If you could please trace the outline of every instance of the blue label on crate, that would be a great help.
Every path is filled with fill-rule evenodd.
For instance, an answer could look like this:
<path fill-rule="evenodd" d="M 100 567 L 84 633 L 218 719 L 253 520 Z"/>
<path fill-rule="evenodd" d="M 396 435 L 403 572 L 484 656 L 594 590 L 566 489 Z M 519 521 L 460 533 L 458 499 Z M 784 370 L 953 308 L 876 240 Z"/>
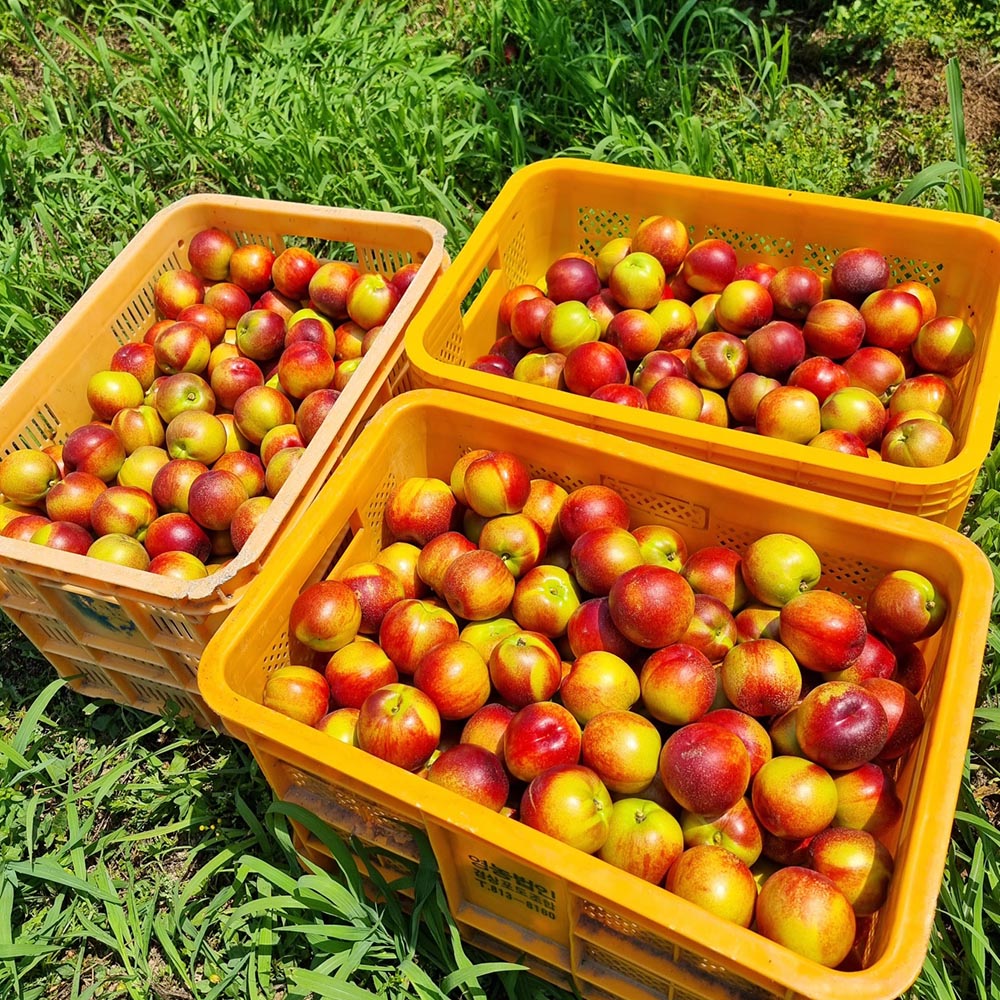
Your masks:
<path fill-rule="evenodd" d="M 137 626 L 119 605 L 103 600 L 64 591 L 62 596 L 78 610 L 86 621 L 88 628 L 96 627 L 108 633 L 117 635 L 134 636 L 138 634 Z"/>

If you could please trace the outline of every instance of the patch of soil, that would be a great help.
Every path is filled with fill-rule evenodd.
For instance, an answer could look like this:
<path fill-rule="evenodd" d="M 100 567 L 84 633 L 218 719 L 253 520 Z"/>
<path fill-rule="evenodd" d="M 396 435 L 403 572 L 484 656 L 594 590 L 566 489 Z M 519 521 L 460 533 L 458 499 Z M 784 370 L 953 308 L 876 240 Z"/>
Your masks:
<path fill-rule="evenodd" d="M 981 769 L 973 775 L 972 783 L 974 796 L 982 807 L 987 818 L 992 825 L 1000 827 L 1000 781 L 994 777 L 990 777 L 984 774 L 985 769 Z"/>
<path fill-rule="evenodd" d="M 958 55 L 962 83 L 966 138 L 972 144 L 987 149 L 1000 143 L 1000 65 L 981 51 L 969 50 Z M 907 109 L 923 114 L 947 112 L 948 102 L 945 74 L 946 60 L 933 53 L 924 42 L 911 41 L 894 48 L 889 54 L 889 60 L 902 95 L 904 105 Z"/>

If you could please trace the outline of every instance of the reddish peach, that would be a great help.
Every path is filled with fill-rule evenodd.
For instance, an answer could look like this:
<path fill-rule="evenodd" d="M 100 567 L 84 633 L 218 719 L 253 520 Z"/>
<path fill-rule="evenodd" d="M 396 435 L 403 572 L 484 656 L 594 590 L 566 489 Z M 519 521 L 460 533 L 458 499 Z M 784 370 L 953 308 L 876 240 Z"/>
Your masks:
<path fill-rule="evenodd" d="M 516 712 L 511 708 L 498 702 L 489 702 L 473 713 L 464 724 L 460 736 L 460 742 L 481 746 L 498 755 L 502 755 L 503 737 L 507 725 Z"/>
<path fill-rule="evenodd" d="M 226 317 L 227 330 L 234 330 L 240 317 L 251 308 L 251 301 L 249 295 L 237 285 L 229 281 L 220 281 L 208 287 L 205 292 L 204 303 L 218 309 Z"/>
<path fill-rule="evenodd" d="M 397 682 L 383 686 L 368 696 L 359 708 L 357 735 L 359 747 L 369 753 L 406 770 L 415 771 L 424 765 L 439 745 L 441 734 L 441 720 L 433 701 L 425 693 L 410 685 Z"/>
<path fill-rule="evenodd" d="M 94 541 L 94 537 L 89 530 L 74 522 L 60 521 L 47 521 L 36 528 L 28 540 L 32 543 L 56 550 L 83 555 L 86 555 Z M 11 523 L 16 524 L 18 520 L 27 520 L 27 518 L 20 518 Z"/>
<path fill-rule="evenodd" d="M 832 295 L 859 304 L 871 293 L 888 285 L 890 278 L 890 269 L 886 258 L 876 249 L 869 247 L 854 247 L 840 252 L 834 262 L 830 276 Z"/>
<path fill-rule="evenodd" d="M 441 596 L 455 615 L 468 621 L 481 621 L 497 617 L 509 607 L 515 591 L 516 580 L 501 558 L 493 552 L 483 549 L 476 549 L 457 556 L 447 567 L 441 581 Z"/>
<path fill-rule="evenodd" d="M 174 319 L 184 307 L 204 300 L 205 282 L 192 271 L 182 268 L 173 268 L 162 273 L 155 281 L 153 287 L 153 298 L 157 313 L 161 318 Z"/>
<path fill-rule="evenodd" d="M 229 275 L 229 261 L 233 252 L 237 246 L 235 239 L 228 233 L 215 227 L 208 227 L 196 233 L 188 243 L 187 251 L 189 264 L 193 272 L 202 278 L 211 281 L 224 281 Z"/>
<path fill-rule="evenodd" d="M 585 853 L 594 853 L 603 846 L 608 837 L 612 803 L 610 793 L 592 770 L 582 765 L 566 764 L 549 768 L 533 779 L 520 800 L 518 814 L 523 823 Z"/>
<path fill-rule="evenodd" d="M 664 743 L 660 756 L 659 773 L 667 790 L 682 808 L 691 812 L 717 815 L 732 807 L 746 793 L 750 777 L 749 753 L 740 738 L 728 730 L 711 723 L 695 722 L 678 728 Z"/>
<path fill-rule="evenodd" d="M 755 428 L 761 435 L 804 444 L 817 436 L 822 431 L 819 400 L 807 389 L 794 386 L 790 383 L 771 390 L 759 400 L 755 415 Z"/>
<path fill-rule="evenodd" d="M 561 536 L 569 546 L 586 531 L 604 526 L 629 528 L 630 510 L 621 495 L 611 488 L 600 484 L 589 484 L 577 488 L 568 493 L 560 507 L 557 522 Z"/>
<path fill-rule="evenodd" d="M 848 682 L 831 681 L 821 683 L 806 694 L 797 710 L 796 737 L 804 755 L 810 759 L 832 770 L 849 770 L 873 759 L 881 752 L 888 738 L 888 721 L 881 703 L 875 695 L 862 686 Z"/>
<path fill-rule="evenodd" d="M 724 240 L 716 238 L 707 238 L 696 243 L 688 249 L 681 266 L 681 275 L 691 288 L 703 293 L 721 293 L 734 278 L 737 265 L 736 253 L 732 246 Z"/>
<path fill-rule="evenodd" d="M 788 265 L 777 270 L 767 287 L 773 301 L 775 314 L 783 319 L 800 321 L 804 320 L 810 309 L 822 299 L 824 292 L 822 279 L 816 271 L 801 265 Z"/>
<path fill-rule="evenodd" d="M 644 662 L 639 673 L 639 682 L 643 706 L 653 718 L 673 726 L 680 726 L 697 721 L 710 709 L 716 697 L 717 683 L 716 671 L 707 657 L 697 649 L 681 642 L 676 642 L 654 651 Z"/>
<path fill-rule="evenodd" d="M 713 844 L 724 848 L 737 857 L 748 866 L 755 864 L 761 855 L 763 847 L 763 835 L 746 797 L 718 816 L 698 814 L 682 811 L 680 818 L 685 847 L 692 847 L 704 844 Z"/>
<path fill-rule="evenodd" d="M 574 660 L 568 672 L 562 679 L 558 690 L 561 702 L 574 716 L 582 726 L 599 714 L 610 711 L 627 711 L 638 701 L 641 693 L 639 678 L 629 664 L 619 656 L 603 650 L 593 650 L 582 654 Z"/>
<path fill-rule="evenodd" d="M 879 763 L 866 763 L 857 768 L 836 774 L 834 780 L 837 797 L 837 804 L 833 821 L 834 826 L 867 831 L 880 837 L 897 823 L 902 813 L 902 803 L 897 793 L 894 780 Z"/>
<path fill-rule="evenodd" d="M 227 326 L 227 320 L 222 311 L 212 305 L 203 302 L 190 305 L 181 310 L 177 317 L 178 321 L 193 323 L 204 330 L 213 348 L 223 343 Z"/>
<path fill-rule="evenodd" d="M 919 737 L 924 727 L 925 719 L 921 704 L 914 694 L 897 681 L 881 677 L 870 677 L 860 682 L 861 686 L 878 699 L 886 715 L 888 723 L 888 736 L 885 744 L 877 756 L 879 761 L 893 760 L 903 755 Z"/>
<path fill-rule="evenodd" d="M 681 574 L 695 593 L 709 595 L 721 601 L 730 612 L 738 611 L 748 599 L 750 595 L 742 575 L 742 560 L 740 554 L 733 548 L 721 545 L 702 546 L 690 553 L 684 562 Z"/>
<path fill-rule="evenodd" d="M 570 712 L 563 706 L 548 700 L 541 700 L 521 707 L 510 720 L 505 729 L 503 743 L 503 759 L 508 772 L 517 780 L 529 782 L 550 768 L 562 765 L 575 765 L 580 761 L 582 738 L 581 728 Z"/>
<path fill-rule="evenodd" d="M 411 542 L 398 541 L 392 542 L 375 555 L 374 561 L 392 570 L 403 586 L 404 598 L 415 598 L 427 596 L 428 588 L 420 578 L 417 569 L 417 562 L 421 548 Z"/>
<path fill-rule="evenodd" d="M 497 812 L 506 804 L 509 792 L 509 779 L 501 761 L 497 755 L 482 747 L 466 743 L 461 743 L 446 749 L 432 761 L 427 771 L 427 780 Z"/>
<path fill-rule="evenodd" d="M 602 596 L 608 594 L 613 583 L 626 571 L 644 563 L 638 540 L 625 527 L 605 526 L 586 531 L 573 542 L 570 552 L 572 570 L 578 584 L 591 595 Z"/>
<path fill-rule="evenodd" d="M 871 628 L 890 643 L 907 643 L 919 641 L 935 634 L 942 627 L 948 612 L 948 601 L 939 588 L 925 575 L 911 570 L 893 570 L 881 577 L 869 594 L 866 610 L 867 619 Z"/>
<path fill-rule="evenodd" d="M 737 631 L 735 619 L 732 613 L 721 600 L 710 595 L 696 593 L 693 614 L 688 626 L 680 641 L 693 647 L 705 655 L 712 664 L 720 663 L 737 642 Z"/>
<path fill-rule="evenodd" d="M 831 879 L 852 906 L 857 917 L 869 916 L 878 910 L 886 900 L 894 868 L 893 858 L 888 849 L 871 834 L 865 831 L 842 828 L 830 828 L 816 835 L 809 844 L 810 867 Z"/>
<path fill-rule="evenodd" d="M 647 394 L 647 408 L 652 412 L 689 420 L 698 420 L 704 408 L 704 396 L 699 386 L 687 376 L 668 376 L 658 379 Z"/>
<path fill-rule="evenodd" d="M 351 565 L 341 573 L 339 579 L 354 592 L 362 611 L 359 632 L 366 635 L 373 635 L 378 633 L 385 614 L 395 603 L 404 599 L 405 595 L 403 584 L 391 569 L 374 561 L 362 561 Z"/>
<path fill-rule="evenodd" d="M 635 794 L 647 788 L 657 774 L 662 743 L 659 731 L 653 723 L 635 712 L 611 710 L 599 713 L 587 722 L 583 730 L 581 749 L 581 762 L 596 772 L 611 793 L 628 795 Z"/>
<path fill-rule="evenodd" d="M 323 674 L 311 667 L 293 664 L 278 668 L 268 675 L 262 697 L 263 706 L 309 726 L 315 725 L 329 710 L 329 689 Z"/>
<path fill-rule="evenodd" d="M 264 495 L 251 497 L 237 508 L 233 515 L 230 525 L 230 538 L 235 552 L 241 552 L 248 542 L 253 533 L 264 520 L 273 501 L 271 497 Z"/>
<path fill-rule="evenodd" d="M 378 641 L 402 675 L 412 675 L 423 655 L 438 642 L 457 639 L 459 635 L 458 625 L 452 613 L 446 608 L 432 601 L 416 598 L 405 598 L 391 606 L 384 615 L 378 634 Z"/>
<path fill-rule="evenodd" d="M 324 667 L 324 675 L 329 687 L 333 704 L 342 707 L 359 708 L 369 694 L 383 686 L 398 681 L 398 670 L 378 644 L 359 636 L 334 651 L 328 658 Z"/>
<path fill-rule="evenodd" d="M 865 334 L 865 321 L 860 311 L 849 302 L 839 298 L 823 299 L 809 310 L 803 325 L 802 332 L 807 347 L 813 354 L 825 356 L 834 360 L 845 359 L 860 347 Z"/>
<path fill-rule="evenodd" d="M 771 321 L 774 309 L 773 301 L 767 289 L 757 282 L 749 279 L 735 279 L 723 288 L 715 307 L 716 320 L 721 329 L 742 338 L 747 337 Z"/>
<path fill-rule="evenodd" d="M 516 454 L 498 449 L 476 458 L 466 466 L 463 478 L 463 489 L 467 505 L 477 513 L 485 517 L 521 512 L 530 492 L 531 474 L 526 464 Z"/>
<path fill-rule="evenodd" d="M 664 884 L 666 889 L 676 895 L 693 903 L 717 917 L 743 927 L 752 925 L 757 899 L 757 887 L 752 873 L 744 862 L 725 848 L 714 844 L 704 844 L 691 847 L 684 851 L 669 868 Z"/>
<path fill-rule="evenodd" d="M 739 737 L 747 748 L 750 760 L 751 780 L 764 764 L 772 758 L 773 752 L 770 734 L 759 721 L 746 713 L 734 708 L 716 708 L 702 717 L 702 721 L 709 722 L 727 729 Z"/>
<path fill-rule="evenodd" d="M 640 651 L 638 646 L 623 634 L 615 624 L 611 616 L 608 598 L 596 597 L 582 602 L 570 614 L 565 627 L 566 640 L 574 656 L 578 657 L 589 651 L 607 651 L 627 660 L 633 660 Z"/>
<path fill-rule="evenodd" d="M 855 915 L 850 903 L 833 881 L 823 874 L 801 866 L 790 866 L 775 873 L 765 881 L 757 901 L 756 916 L 758 931 L 766 937 L 826 967 L 836 967 L 846 958 L 854 942 L 856 927 Z"/>
<path fill-rule="evenodd" d="M 488 667 L 481 654 L 472 644 L 460 639 L 439 642 L 425 652 L 418 661 L 413 676 L 413 684 L 432 698 L 442 718 L 446 720 L 467 719 L 486 704 L 491 693 L 491 683 Z"/>
<path fill-rule="evenodd" d="M 342 261 L 332 261 L 323 264 L 315 271 L 309 282 L 308 289 L 308 298 L 317 310 L 327 316 L 339 319 L 347 318 L 347 300 L 350 289 L 361 274 L 355 264 Z"/>
<path fill-rule="evenodd" d="M 195 479 L 191 484 L 188 495 L 188 513 L 199 525 L 210 531 L 229 531 L 232 519 L 236 511 L 248 498 L 247 491 L 241 479 L 235 474 L 224 469 L 211 469 Z"/>
<path fill-rule="evenodd" d="M 259 243 L 248 243 L 236 248 L 232 253 L 229 260 L 229 280 L 242 288 L 251 296 L 259 296 L 269 288 L 271 283 L 271 276 L 275 255 L 271 249 Z"/>
<path fill-rule="evenodd" d="M 689 248 L 689 237 L 686 225 L 675 217 L 667 215 L 650 215 L 642 219 L 631 240 L 630 250 L 652 254 L 659 261 L 666 275 L 673 275 L 681 265 Z"/>
<path fill-rule="evenodd" d="M 616 799 L 612 808 L 607 837 L 597 856 L 618 868 L 656 885 L 662 884 L 670 867 L 683 851 L 683 837 L 677 820 L 660 804 L 647 798 L 627 797 Z"/>
<path fill-rule="evenodd" d="M 726 655 L 722 663 L 720 679 L 726 696 L 735 707 L 752 716 L 768 716 L 781 714 L 793 706 L 801 695 L 802 675 L 796 660 L 786 647 L 773 639 L 761 638 L 737 644 Z"/>
<path fill-rule="evenodd" d="M 448 483 L 434 477 L 414 476 L 406 479 L 391 493 L 387 501 L 384 516 L 385 525 L 395 540 L 410 542 L 421 547 L 438 534 L 457 528 L 460 514 L 458 502 Z"/>
<path fill-rule="evenodd" d="M 843 670 L 860 657 L 868 633 L 864 615 L 846 597 L 831 591 L 813 589 L 794 596 L 781 607 L 779 626 L 781 640 L 802 667 L 819 673 Z"/>
<path fill-rule="evenodd" d="M 333 653 L 355 639 L 360 624 L 361 612 L 356 596 L 346 585 L 334 580 L 322 580 L 309 585 L 294 599 L 289 612 L 289 634 L 313 651 Z"/>
<path fill-rule="evenodd" d="M 501 639 L 494 647 L 490 655 L 489 666 L 490 677 L 497 692 L 504 701 L 516 708 L 520 708 L 532 702 L 549 700 L 556 692 L 562 680 L 562 660 L 556 648 L 548 638 L 540 633 L 520 629 Z"/>
<path fill-rule="evenodd" d="M 761 826 L 775 836 L 784 839 L 798 839 L 812 836 L 829 826 L 834 819 L 838 804 L 837 787 L 831 774 L 818 764 L 798 756 L 780 755 L 774 757 L 760 768 L 753 780 L 751 793 L 753 809 Z"/>
<path fill-rule="evenodd" d="M 890 647 L 869 630 L 865 638 L 865 642 L 860 655 L 844 669 L 823 673 L 823 679 L 829 681 L 847 681 L 859 683 L 873 677 L 892 678 L 896 670 L 897 662 L 896 655 Z"/>
<path fill-rule="evenodd" d="M 679 574 L 665 567 L 644 564 L 626 571 L 614 583 L 608 595 L 608 606 L 612 620 L 618 629 L 628 640 L 645 649 L 656 649 L 678 641 L 687 629 L 694 612 L 694 593 L 687 581 Z"/>

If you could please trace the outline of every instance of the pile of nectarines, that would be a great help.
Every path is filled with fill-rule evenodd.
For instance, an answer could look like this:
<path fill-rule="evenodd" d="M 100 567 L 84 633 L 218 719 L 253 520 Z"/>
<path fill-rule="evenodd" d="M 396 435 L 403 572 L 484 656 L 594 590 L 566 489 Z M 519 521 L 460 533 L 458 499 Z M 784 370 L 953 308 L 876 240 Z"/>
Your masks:
<path fill-rule="evenodd" d="M 263 705 L 513 818 L 833 967 L 849 959 L 859 921 L 883 905 L 892 875 L 891 833 L 902 812 L 891 767 L 913 744 L 925 725 L 919 694 L 926 674 L 920 643 L 940 629 L 947 603 L 928 577 L 903 567 L 882 574 L 859 606 L 820 584 L 824 570 L 816 550 L 802 537 L 779 532 L 760 535 L 739 550 L 723 543 L 690 548 L 682 533 L 666 523 L 636 523 L 621 494 L 599 482 L 565 489 L 549 478 L 533 478 L 526 463 L 511 452 L 473 448 L 454 463 L 447 480 L 428 475 L 407 477 L 387 497 L 383 517 L 387 542 L 366 561 L 345 563 L 295 596 L 288 615 L 289 662 L 267 675 Z"/>
<path fill-rule="evenodd" d="M 514 285 L 499 301 L 498 336 L 488 352 L 470 363 L 478 371 L 643 410 L 906 466 L 935 467 L 951 459 L 957 446 L 950 422 L 957 411 L 955 377 L 974 355 L 977 337 L 965 317 L 939 314 L 935 292 L 929 284 L 909 279 L 893 282 L 887 257 L 873 247 L 853 247 L 836 255 L 828 274 L 796 262 L 779 266 L 755 260 L 740 261 L 734 246 L 718 237 L 691 243 L 686 225 L 669 215 L 644 218 L 631 236 L 609 239 L 594 256 L 574 251 L 558 256 L 535 282 Z"/>
<path fill-rule="evenodd" d="M 14 450 L 0 462 L 0 534 L 151 572 L 192 580 L 203 577 L 240 551 L 302 456 L 414 277 L 419 264 L 404 265 L 391 276 L 361 272 L 354 263 L 322 260 L 305 247 L 290 246 L 276 253 L 262 243 L 239 243 L 227 232 L 211 227 L 195 233 L 188 245 L 189 268 L 167 268 L 150 285 L 155 312 L 142 339 L 119 346 L 102 370 L 90 373 L 85 392 L 92 419 L 44 447 Z"/>

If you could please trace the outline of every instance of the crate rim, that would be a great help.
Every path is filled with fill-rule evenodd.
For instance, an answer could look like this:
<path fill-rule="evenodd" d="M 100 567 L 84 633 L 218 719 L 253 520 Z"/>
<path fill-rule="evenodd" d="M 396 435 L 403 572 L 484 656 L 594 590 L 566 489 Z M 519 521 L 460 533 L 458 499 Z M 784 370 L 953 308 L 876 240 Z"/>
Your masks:
<path fill-rule="evenodd" d="M 839 1000 L 846 994 L 861 1000 L 890 1000 L 910 987 L 919 974 L 924 958 L 913 955 L 912 942 L 929 940 L 940 879 L 931 879 L 926 865 L 915 871 L 915 863 L 897 872 L 907 890 L 926 904 L 903 913 L 900 925 L 887 941 L 885 953 L 868 968 L 852 972 L 832 970 L 806 959 L 750 930 L 710 919 L 697 907 L 677 898 L 679 912 L 669 929 L 689 929 L 682 936 L 696 942 L 713 941 L 715 950 L 734 959 L 748 951 L 767 956 L 765 973 L 790 990 L 816 1000 Z M 510 827 L 500 823 L 507 818 L 458 797 L 351 746 L 317 744 L 311 728 L 298 723 L 284 730 L 283 742 L 300 758 L 317 759 L 318 745 L 323 759 L 341 773 L 352 770 L 352 762 L 362 762 L 387 782 L 383 787 L 399 787 L 418 810 L 426 806 L 500 845 L 508 839 Z M 268 739 L 271 724 L 285 717 L 231 690 L 224 677 L 227 652 L 239 644 L 238 633 L 268 602 L 268 595 L 259 587 L 247 595 L 207 646 L 198 671 L 198 688 L 209 707 L 225 720 L 238 719 L 238 727 Z M 862 513 L 878 519 L 879 528 L 898 535 L 916 533 L 966 567 L 972 590 L 986 593 L 993 589 L 993 574 L 987 557 L 972 541 L 952 529 L 905 512 L 887 511 L 843 498 L 821 496 L 824 506 L 835 519 L 845 521 Z M 422 408 L 435 406 L 436 400 L 457 400 L 459 394 L 433 389 L 417 389 L 391 400 L 376 414 L 365 433 L 377 433 L 379 424 L 417 416 Z M 956 773 L 947 792 L 948 810 L 938 800 L 926 821 L 913 826 L 910 859 L 920 859 L 919 843 L 940 839 L 950 827 L 960 779 Z M 943 677 L 941 699 L 946 693 L 963 707 L 957 729 L 971 725 L 976 691 L 963 684 L 968 678 L 954 670 Z M 649 901 L 649 913 L 663 914 L 662 889 L 620 872 L 615 875 L 628 878 L 630 900 Z M 982 635 L 984 641 L 990 616 L 988 608 L 954 618 L 956 639 Z M 596 887 L 607 881 L 607 864 L 580 851 L 580 884 Z M 309 554 L 310 539 L 302 532 L 282 542 L 283 566 L 294 565 Z M 558 854 L 563 846 L 536 831 L 518 828 L 517 837 L 526 836 L 539 857 Z M 768 483 L 769 496 L 814 503 L 817 494 L 795 486 Z M 584 445 L 614 450 L 618 439 L 604 432 L 580 427 L 577 440 Z M 353 467 L 364 463 L 362 449 L 352 451 L 325 486 L 350 480 Z M 671 467 L 708 472 L 716 467 L 697 459 L 670 455 Z M 542 429 L 565 433 L 566 425 L 554 418 L 532 415 Z M 663 461 L 662 453 L 648 445 L 628 444 L 649 462 Z M 511 408 L 488 400 L 478 400 L 484 414 L 504 415 Z M 738 485 L 764 482 L 750 474 L 727 469 Z M 922 805 L 920 786 L 910 800 Z"/>

